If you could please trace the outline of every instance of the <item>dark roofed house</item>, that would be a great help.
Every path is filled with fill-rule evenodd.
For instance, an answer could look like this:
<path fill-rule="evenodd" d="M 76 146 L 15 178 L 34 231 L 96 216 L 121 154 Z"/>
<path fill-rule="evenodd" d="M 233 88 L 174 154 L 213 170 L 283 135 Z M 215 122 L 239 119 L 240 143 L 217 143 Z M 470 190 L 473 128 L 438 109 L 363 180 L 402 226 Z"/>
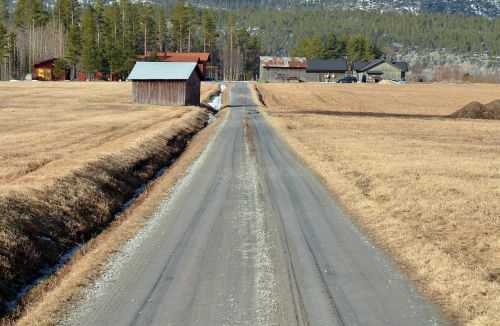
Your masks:
<path fill-rule="evenodd" d="M 409 71 L 407 62 L 395 62 L 391 63 L 381 59 L 377 59 L 369 61 L 354 61 L 352 65 L 352 70 L 353 76 L 358 78 L 358 80 L 364 80 L 363 75 L 368 81 L 373 77 L 379 77 L 386 80 L 405 80 L 407 74 L 405 73 Z"/>
<path fill-rule="evenodd" d="M 369 61 L 365 61 L 357 60 L 358 61 L 353 61 L 352 66 L 352 71 L 355 72 L 361 71 L 362 70 L 360 69 L 369 64 Z"/>
<path fill-rule="evenodd" d="M 202 74 L 198 66 L 197 62 L 137 62 L 131 72 L 127 79 L 132 80 L 132 98 L 134 103 L 168 105 L 200 105 L 200 100 L 201 82 L 203 78 Z"/>
<path fill-rule="evenodd" d="M 306 71 L 307 75 L 307 80 L 315 82 L 332 82 L 345 77 L 348 70 L 347 63 L 345 59 L 332 59 L 330 60 L 308 60 L 307 64 L 308 64 Z"/>

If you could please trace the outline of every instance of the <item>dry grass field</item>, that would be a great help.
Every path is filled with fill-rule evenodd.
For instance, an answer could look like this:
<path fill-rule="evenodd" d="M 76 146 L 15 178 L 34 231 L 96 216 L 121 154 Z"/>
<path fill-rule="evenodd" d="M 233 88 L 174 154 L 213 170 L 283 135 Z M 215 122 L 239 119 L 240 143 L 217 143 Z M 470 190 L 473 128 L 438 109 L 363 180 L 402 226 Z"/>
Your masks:
<path fill-rule="evenodd" d="M 471 325 L 497 325 L 500 308 L 500 121 L 453 119 L 420 116 L 448 115 L 474 99 L 484 103 L 500 97 L 500 85 L 408 85 L 402 86 L 380 85 L 258 84 L 257 88 L 267 106 L 266 117 L 297 153 L 323 180 L 326 185 L 376 241 L 390 252 L 428 295 L 435 299 L 457 323 Z M 366 112 L 390 113 L 386 115 L 365 114 Z M 354 114 L 343 114 L 335 111 L 354 112 Z"/>
<path fill-rule="evenodd" d="M 314 84 L 308 83 L 300 84 L 296 83 L 284 84 L 259 84 L 259 90 L 264 98 L 265 104 L 275 110 L 298 111 L 316 111 L 325 109 L 329 111 L 423 115 L 447 115 L 454 112 L 469 102 L 476 101 L 487 103 L 500 97 L 500 86 L 492 84 L 408 84 L 403 86 L 398 85 L 360 84 Z"/>
<path fill-rule="evenodd" d="M 88 83 L 69 82 L 11 83 L 0 83 L 0 313 L 4 308 L 3 303 L 36 275 L 41 267 L 55 263 L 66 250 L 86 240 L 106 226 L 120 207 L 144 181 L 152 177 L 158 169 L 169 164 L 184 148 L 191 137 L 206 124 L 208 115 L 206 110 L 193 107 L 168 107 L 131 104 L 131 83 L 108 83 L 104 82 Z M 218 89 L 218 84 L 203 84 L 202 95 L 204 101 Z"/>
<path fill-rule="evenodd" d="M 12 190 L 21 190 L 27 187 L 44 186 L 46 182 L 65 174 L 90 161 L 113 152 L 120 151 L 141 142 L 157 133 L 166 132 L 174 123 L 187 122 L 201 112 L 189 107 L 175 107 L 167 108 L 159 106 L 135 105 L 131 104 L 131 83 L 43 83 L 2 83 L 0 90 L 0 114 L 2 121 L 0 125 L 0 195 Z M 203 84 L 202 96 L 208 96 L 218 84 Z"/>

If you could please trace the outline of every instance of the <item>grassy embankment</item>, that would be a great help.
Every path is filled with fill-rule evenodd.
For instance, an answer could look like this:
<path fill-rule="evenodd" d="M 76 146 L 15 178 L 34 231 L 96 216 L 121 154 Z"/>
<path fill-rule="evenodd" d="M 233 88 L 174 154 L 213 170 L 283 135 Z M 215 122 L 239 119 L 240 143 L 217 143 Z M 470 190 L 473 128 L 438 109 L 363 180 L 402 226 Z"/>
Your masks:
<path fill-rule="evenodd" d="M 460 324 L 473 325 L 497 325 L 500 309 L 500 120 L 486 120 L 447 119 L 443 118 L 475 99 L 485 104 L 500 97 L 500 85 L 378 85 L 258 84 L 257 88 L 267 106 L 265 116 L 278 132 L 298 154 L 322 179 L 327 187 L 344 205 L 374 239 L 395 258 L 426 293 L 442 306 L 444 311 Z"/>
<path fill-rule="evenodd" d="M 152 177 L 162 167 L 167 166 L 182 152 L 192 136 L 205 126 L 207 121 L 207 110 L 193 107 L 168 107 L 141 105 L 133 105 L 130 101 L 131 83 L 61 83 L 2 83 L 0 90 L 0 270 L 0 310 L 5 309 L 4 302 L 13 299 L 17 291 L 38 275 L 40 268 L 55 264 L 66 251 L 79 243 L 83 243 L 107 227 L 124 202 L 132 196 L 135 189 Z M 202 95 L 204 101 L 218 89 L 218 84 L 203 84 Z"/>

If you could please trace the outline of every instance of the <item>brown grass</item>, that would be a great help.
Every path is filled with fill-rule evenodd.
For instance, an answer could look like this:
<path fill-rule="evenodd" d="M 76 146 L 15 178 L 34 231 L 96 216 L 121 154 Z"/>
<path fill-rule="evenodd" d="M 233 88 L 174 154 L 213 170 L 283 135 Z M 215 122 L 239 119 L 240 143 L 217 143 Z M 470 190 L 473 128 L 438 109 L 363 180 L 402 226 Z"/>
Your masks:
<path fill-rule="evenodd" d="M 486 103 L 499 98 L 500 90 L 500 84 L 421 84 L 393 85 L 363 84 L 259 84 L 259 90 L 264 98 L 266 104 L 274 110 L 311 111 L 324 110 L 346 112 L 363 112 L 426 115 L 436 115 L 443 116 L 451 114 L 473 100 Z"/>
<path fill-rule="evenodd" d="M 0 264 L 0 304 L 11 298 L 19 288 L 32 280 L 41 267 L 55 263 L 61 254 L 77 243 L 85 241 L 108 225 L 117 210 L 139 185 L 153 176 L 159 168 L 170 164 L 171 159 L 180 154 L 193 134 L 205 126 L 207 115 L 205 110 L 192 107 L 166 107 L 135 105 L 130 104 L 130 83 L 2 83 L 0 90 L 0 113 L 2 120 L 0 127 Z M 217 84 L 204 85 L 204 94 L 210 93 Z"/>
<path fill-rule="evenodd" d="M 143 141 L 155 134 L 169 129 L 173 122 L 185 120 L 194 109 L 187 107 L 172 107 L 167 109 L 161 106 L 133 105 L 130 101 L 131 83 L 2 83 L 0 90 L 0 113 L 2 120 L 0 127 L 0 163 L 0 196 L 12 190 L 23 189 L 27 187 L 43 187 L 47 182 L 67 173 L 100 156 L 109 154 Z M 203 84 L 202 97 L 209 97 L 218 86 L 217 84 Z"/>
<path fill-rule="evenodd" d="M 387 249 L 429 296 L 435 299 L 452 319 L 460 324 L 475 325 L 497 325 L 500 312 L 500 169 L 500 121 L 403 118 L 362 115 L 356 116 L 332 115 L 321 111 L 352 111 L 401 113 L 415 115 L 446 115 L 474 100 L 489 102 L 500 94 L 500 85 L 407 85 L 402 87 L 377 85 L 309 85 L 301 89 L 302 85 L 257 85 L 268 107 L 266 117 L 303 160 L 321 177 L 328 188 L 358 220 L 380 245 Z M 320 101 L 324 102 L 316 112 L 292 113 L 298 111 L 315 111 Z"/>

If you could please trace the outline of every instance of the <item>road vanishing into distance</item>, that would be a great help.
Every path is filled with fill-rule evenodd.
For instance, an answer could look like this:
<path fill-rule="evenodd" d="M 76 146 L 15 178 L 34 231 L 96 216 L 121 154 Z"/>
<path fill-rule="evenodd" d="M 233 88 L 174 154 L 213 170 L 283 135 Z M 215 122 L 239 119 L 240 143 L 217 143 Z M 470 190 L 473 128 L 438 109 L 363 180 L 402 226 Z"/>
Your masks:
<path fill-rule="evenodd" d="M 236 82 L 232 88 L 230 112 L 215 134 L 214 138 L 149 222 L 109 263 L 103 276 L 85 292 L 85 298 L 76 304 L 63 323 L 73 325 L 407 325 L 439 325 L 444 323 L 437 309 L 418 293 L 392 262 L 363 235 L 313 174 L 308 171 L 265 121 L 252 99 L 248 84 Z"/>

